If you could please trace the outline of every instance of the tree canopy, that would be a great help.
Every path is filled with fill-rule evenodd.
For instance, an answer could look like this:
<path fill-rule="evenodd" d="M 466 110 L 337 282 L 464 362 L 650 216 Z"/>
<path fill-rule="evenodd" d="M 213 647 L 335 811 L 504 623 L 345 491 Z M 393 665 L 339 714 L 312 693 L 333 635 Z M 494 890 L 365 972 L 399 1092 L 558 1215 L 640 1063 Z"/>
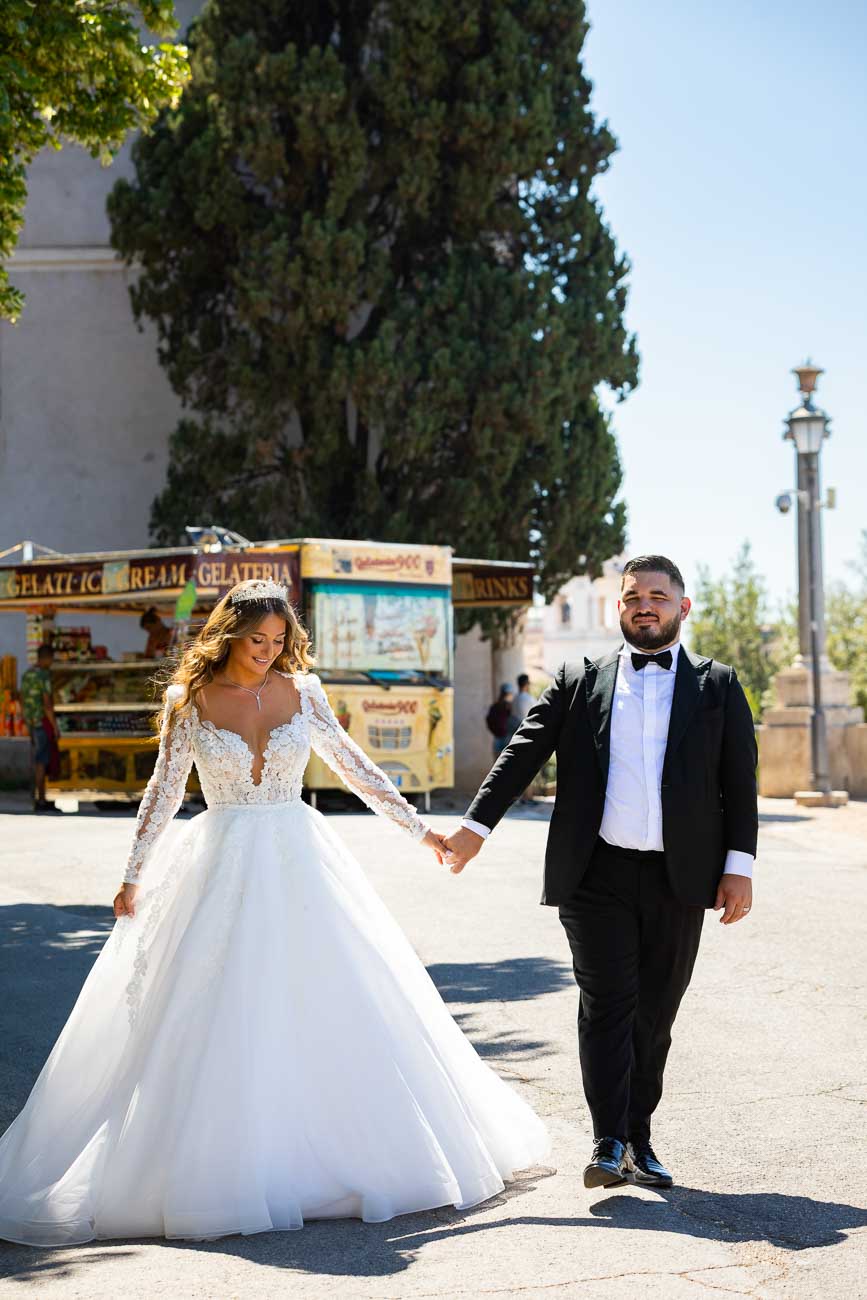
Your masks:
<path fill-rule="evenodd" d="M 765 581 L 755 568 L 750 543 L 744 541 L 728 574 L 720 578 L 713 577 L 706 566 L 699 566 L 695 600 L 696 608 L 686 624 L 687 638 L 696 652 L 734 666 L 747 693 L 755 718 L 760 716 L 764 699 L 774 674 L 782 664 L 774 652 L 779 643 L 779 630 L 771 613 Z"/>
<path fill-rule="evenodd" d="M 687 622 L 688 638 L 695 651 L 734 665 L 749 694 L 754 713 L 758 717 L 776 671 L 792 664 L 798 649 L 798 621 L 797 600 L 791 600 L 775 615 L 770 609 L 765 580 L 755 569 L 749 543 L 744 541 L 729 575 L 716 579 L 705 566 L 700 567 L 696 598 L 696 611 Z M 850 673 L 853 700 L 867 713 L 867 530 L 862 534 L 860 556 L 851 565 L 853 578 L 851 582 L 837 581 L 829 584 L 826 597 L 826 636 L 828 657 L 833 667 Z"/>
<path fill-rule="evenodd" d="M 625 519 L 617 445 L 596 391 L 604 384 L 620 398 L 637 382 L 637 350 L 624 325 L 628 263 L 618 251 L 591 187 L 617 147 L 606 124 L 595 121 L 581 55 L 588 26 L 577 0 L 474 0 L 457 7 L 440 0 L 223 0 L 207 5 L 189 33 L 193 77 L 182 99 L 134 149 L 136 179 L 118 183 L 109 202 L 115 247 L 142 270 L 132 293 L 134 312 L 157 323 L 161 361 L 188 410 L 171 437 L 169 478 L 151 513 L 155 540 L 175 542 L 189 519 L 216 520 L 251 536 L 332 535 L 451 543 L 466 555 L 536 560 L 546 594 L 575 572 L 599 573 L 604 560 L 622 549 Z"/>
<path fill-rule="evenodd" d="M 143 0 L 138 4 L 105 0 L 5 0 L 0 5 L 0 263 L 12 254 L 22 222 L 27 193 L 26 169 L 38 152 L 47 146 L 59 149 L 64 141 L 76 142 L 107 162 L 131 129 L 147 127 L 164 106 L 176 102 L 188 70 L 185 47 L 167 42 L 143 46 L 138 14 L 154 33 L 167 39 L 176 29 L 172 0 Z M 23 294 L 10 284 L 7 271 L 0 265 L 0 316 L 16 321 L 23 307 Z"/>

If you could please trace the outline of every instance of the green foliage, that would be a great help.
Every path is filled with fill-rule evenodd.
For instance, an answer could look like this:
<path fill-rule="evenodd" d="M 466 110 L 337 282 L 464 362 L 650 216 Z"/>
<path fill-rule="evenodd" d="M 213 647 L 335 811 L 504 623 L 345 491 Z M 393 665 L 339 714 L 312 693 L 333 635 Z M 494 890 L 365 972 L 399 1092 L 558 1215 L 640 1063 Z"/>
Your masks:
<path fill-rule="evenodd" d="M 714 579 L 706 566 L 700 566 L 696 595 L 696 609 L 686 624 L 690 644 L 697 652 L 734 666 L 745 691 L 755 718 L 760 718 L 764 698 L 780 662 L 773 649 L 776 631 L 771 619 L 765 582 L 756 572 L 749 542 L 744 542 L 728 575 Z"/>
<path fill-rule="evenodd" d="M 862 709 L 867 719 L 867 530 L 862 535 L 860 556 L 853 566 L 855 581 L 852 586 L 842 583 L 835 584 L 829 589 L 826 602 L 826 636 L 828 657 L 835 668 L 847 671 L 850 675 L 854 700 Z"/>
<path fill-rule="evenodd" d="M 798 608 L 797 596 L 787 600 L 779 611 L 773 625 L 773 631 L 768 648 L 776 671 L 793 663 L 799 651 Z"/>
<path fill-rule="evenodd" d="M 188 69 L 184 46 L 165 44 L 142 46 L 137 12 L 157 35 L 167 37 L 176 29 L 172 0 L 143 0 L 139 5 L 113 0 L 5 0 L 0 5 L 0 260 L 8 259 L 15 246 L 27 196 L 26 168 L 42 147 L 60 148 L 64 140 L 76 142 L 107 163 L 131 129 L 147 127 L 165 105 L 176 102 Z M 0 316 L 16 320 L 23 307 L 23 295 L 9 283 L 7 272 L 0 265 Z"/>
<path fill-rule="evenodd" d="M 153 507 L 152 530 L 158 542 L 176 542 L 190 517 L 216 519 L 251 536 L 333 535 L 452 543 L 460 554 L 536 560 L 546 595 L 582 569 L 594 574 L 624 544 L 625 506 L 616 500 L 622 475 L 612 430 L 595 392 L 604 383 L 622 398 L 637 381 L 636 345 L 623 326 L 628 264 L 618 253 L 590 187 L 617 147 L 606 125 L 595 122 L 580 57 L 587 28 L 578 0 L 474 0 L 457 7 L 440 0 L 298 0 L 212 0 L 189 33 L 193 78 L 179 105 L 135 145 L 136 181 L 118 183 L 109 202 L 115 247 L 142 270 L 132 294 L 135 315 L 156 321 L 162 364 L 189 411 L 171 437 L 169 480 Z"/>
<path fill-rule="evenodd" d="M 743 545 L 730 578 L 712 579 L 706 567 L 701 569 L 696 600 L 699 611 L 689 619 L 690 642 L 700 652 L 736 666 L 755 716 L 759 717 L 773 674 L 792 663 L 798 651 L 798 603 L 791 600 L 775 619 L 769 615 L 765 581 L 755 573 L 748 542 Z M 826 638 L 828 659 L 835 668 L 850 673 L 853 699 L 867 715 L 867 529 L 862 534 L 860 557 L 852 565 L 854 583 L 833 583 L 826 592 Z"/>

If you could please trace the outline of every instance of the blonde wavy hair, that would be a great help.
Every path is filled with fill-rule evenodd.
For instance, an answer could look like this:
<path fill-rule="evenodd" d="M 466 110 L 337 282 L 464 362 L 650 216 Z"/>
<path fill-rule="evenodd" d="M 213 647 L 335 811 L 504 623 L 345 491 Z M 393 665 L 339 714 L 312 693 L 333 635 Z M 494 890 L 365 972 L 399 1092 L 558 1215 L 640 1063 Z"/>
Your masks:
<path fill-rule="evenodd" d="M 272 665 L 279 671 L 289 673 L 309 671 L 315 663 L 311 650 L 311 639 L 288 600 L 283 601 L 275 597 L 236 599 L 256 580 L 248 580 L 232 587 L 213 609 L 195 639 L 184 648 L 170 677 L 162 681 L 163 697 L 170 686 L 182 686 L 184 691 L 173 703 L 174 712 L 189 714 L 193 694 L 209 684 L 225 665 L 230 654 L 231 642 L 251 634 L 268 614 L 274 614 L 286 621 L 286 639 L 282 650 Z"/>

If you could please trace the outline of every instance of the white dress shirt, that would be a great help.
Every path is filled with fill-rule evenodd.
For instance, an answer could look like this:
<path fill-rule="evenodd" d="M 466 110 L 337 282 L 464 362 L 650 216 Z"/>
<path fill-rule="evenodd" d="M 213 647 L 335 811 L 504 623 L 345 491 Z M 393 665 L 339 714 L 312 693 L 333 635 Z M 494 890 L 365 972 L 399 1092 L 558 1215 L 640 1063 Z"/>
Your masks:
<path fill-rule="evenodd" d="M 609 770 L 600 836 L 613 846 L 643 851 L 663 851 L 661 784 L 680 643 L 671 646 L 672 664 L 668 670 L 653 661 L 639 671 L 633 667 L 631 655 L 646 653 L 625 643 L 620 652 L 612 704 Z M 754 857 L 744 851 L 728 849 L 724 872 L 752 877 Z M 470 819 L 463 819 L 461 825 L 485 838 L 490 834 L 490 829 Z"/>

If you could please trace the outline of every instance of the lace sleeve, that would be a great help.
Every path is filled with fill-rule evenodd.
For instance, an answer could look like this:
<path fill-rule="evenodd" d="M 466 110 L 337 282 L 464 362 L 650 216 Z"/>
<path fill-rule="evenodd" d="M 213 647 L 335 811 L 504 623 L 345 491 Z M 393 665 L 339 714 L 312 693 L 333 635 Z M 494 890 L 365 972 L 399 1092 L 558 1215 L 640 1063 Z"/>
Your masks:
<path fill-rule="evenodd" d="M 301 679 L 302 700 L 306 700 L 312 748 L 340 777 L 346 785 L 376 813 L 385 816 L 410 833 L 415 840 L 421 840 L 429 829 L 413 807 L 343 728 L 331 708 L 319 678 L 311 673 Z"/>
<path fill-rule="evenodd" d="M 171 705 L 182 691 L 182 687 L 170 687 L 167 693 L 160 734 L 159 750 L 154 770 L 147 786 L 138 812 L 134 838 L 124 876 L 124 882 L 139 883 L 145 861 L 151 849 L 165 827 L 172 819 L 182 803 L 187 780 L 193 761 L 191 741 L 191 720 L 178 715 Z"/>

